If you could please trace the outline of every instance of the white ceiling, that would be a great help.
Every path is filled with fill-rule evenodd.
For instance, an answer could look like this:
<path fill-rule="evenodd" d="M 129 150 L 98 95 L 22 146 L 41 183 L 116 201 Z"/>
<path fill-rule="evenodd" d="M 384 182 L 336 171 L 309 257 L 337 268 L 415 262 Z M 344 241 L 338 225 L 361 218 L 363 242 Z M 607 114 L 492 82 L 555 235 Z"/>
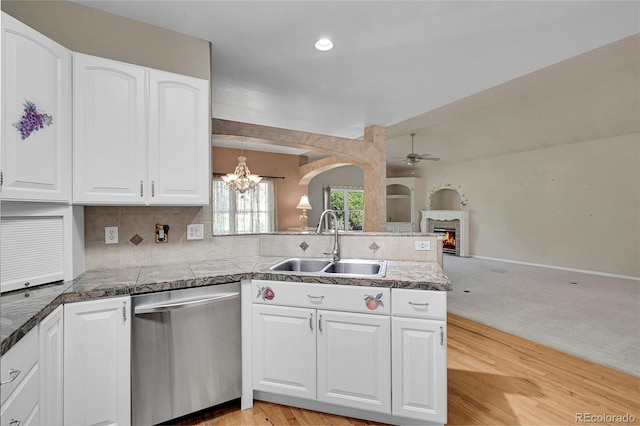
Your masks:
<path fill-rule="evenodd" d="M 595 58 L 565 66 L 565 60 L 640 32 L 640 2 L 632 1 L 301 1 L 75 1 L 77 3 L 208 40 L 213 48 L 213 117 L 351 138 L 362 137 L 364 127 L 374 124 L 387 126 L 388 164 L 398 166 L 394 158 L 410 152 L 410 131 L 417 131 L 415 152 L 441 157 L 445 163 L 578 141 L 609 132 L 617 133 L 639 127 L 628 111 L 621 120 L 600 106 L 605 101 L 637 109 L 638 91 L 638 37 L 623 53 L 632 59 L 604 55 L 615 63 L 612 68 L 601 62 L 603 54 L 596 51 Z M 319 52 L 312 47 L 318 38 L 328 36 L 336 45 L 330 52 Z M 594 116 L 613 122 L 582 130 L 581 124 L 592 123 Z M 543 120 L 550 120 L 554 134 L 538 135 Z M 579 110 L 563 121 L 554 112 L 565 113 L 576 106 Z M 520 141 L 513 141 L 513 132 L 524 134 Z M 574 122 L 571 117 L 582 114 L 583 119 Z"/>

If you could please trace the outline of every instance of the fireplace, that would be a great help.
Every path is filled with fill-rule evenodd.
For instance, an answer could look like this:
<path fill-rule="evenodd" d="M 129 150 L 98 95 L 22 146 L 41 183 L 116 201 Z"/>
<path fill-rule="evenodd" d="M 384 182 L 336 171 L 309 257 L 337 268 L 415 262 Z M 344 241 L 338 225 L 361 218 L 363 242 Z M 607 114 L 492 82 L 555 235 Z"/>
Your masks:
<path fill-rule="evenodd" d="M 443 252 L 445 253 L 456 254 L 456 228 L 440 228 L 442 227 L 436 228 L 434 226 L 433 232 L 440 233 L 444 234 L 443 243 Z"/>
<path fill-rule="evenodd" d="M 469 249 L 470 245 L 469 234 L 469 211 L 455 210 L 423 210 L 421 213 L 421 219 L 420 228 L 422 233 L 436 232 L 435 229 L 443 229 L 448 230 L 452 229 L 456 232 L 454 238 L 455 244 L 455 249 L 447 253 L 454 253 L 459 256 L 466 257 L 470 256 Z"/>

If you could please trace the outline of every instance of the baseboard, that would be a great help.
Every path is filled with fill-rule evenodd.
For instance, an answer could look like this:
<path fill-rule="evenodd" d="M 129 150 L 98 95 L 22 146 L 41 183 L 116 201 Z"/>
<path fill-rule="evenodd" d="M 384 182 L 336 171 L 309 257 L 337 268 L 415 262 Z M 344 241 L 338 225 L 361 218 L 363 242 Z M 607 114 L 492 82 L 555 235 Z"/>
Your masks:
<path fill-rule="evenodd" d="M 418 420 L 395 416 L 388 414 L 376 413 L 364 410 L 345 407 L 296 397 L 285 396 L 263 391 L 254 391 L 253 394 L 254 399 L 273 403 L 326 413 L 347 417 L 365 420 L 378 423 L 384 423 L 392 425 L 412 426 L 443 426 L 443 423 L 435 423 L 423 420 Z"/>
<path fill-rule="evenodd" d="M 519 261 L 481 256 L 474 255 L 470 255 L 470 257 L 481 259 L 517 264 L 560 270 L 575 272 L 608 277 L 617 278 L 627 279 L 631 280 L 640 281 L 640 277 L 615 274 L 608 273 L 596 271 L 587 270 L 550 265 Z"/>

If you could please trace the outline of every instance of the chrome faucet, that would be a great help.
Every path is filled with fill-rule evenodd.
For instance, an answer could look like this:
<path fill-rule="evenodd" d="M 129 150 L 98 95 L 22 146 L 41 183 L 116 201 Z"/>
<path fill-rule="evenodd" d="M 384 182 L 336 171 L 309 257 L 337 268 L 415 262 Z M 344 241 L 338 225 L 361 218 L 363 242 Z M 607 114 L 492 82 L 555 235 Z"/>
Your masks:
<path fill-rule="evenodd" d="M 323 211 L 320 217 L 318 227 L 317 225 L 316 234 L 320 234 L 321 232 L 324 217 L 328 214 L 332 216 L 333 220 L 334 232 L 334 237 L 333 248 L 331 252 L 326 252 L 323 254 L 327 255 L 331 254 L 334 262 L 340 261 L 340 251 L 338 235 L 338 228 L 339 228 L 337 215 L 332 209 L 328 209 Z"/>

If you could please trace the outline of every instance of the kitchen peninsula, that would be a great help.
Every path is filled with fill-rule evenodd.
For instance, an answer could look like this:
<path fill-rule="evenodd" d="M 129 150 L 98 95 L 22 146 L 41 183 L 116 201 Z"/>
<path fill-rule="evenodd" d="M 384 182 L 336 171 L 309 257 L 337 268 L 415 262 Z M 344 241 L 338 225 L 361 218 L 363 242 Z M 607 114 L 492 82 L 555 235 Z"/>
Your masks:
<path fill-rule="evenodd" d="M 252 331 L 251 306 L 260 306 L 261 311 L 305 310 L 280 306 L 282 302 L 291 301 L 290 295 L 306 293 L 308 289 L 325 291 L 327 296 L 319 317 L 318 330 L 331 326 L 329 313 L 350 316 L 352 320 L 373 319 L 385 325 L 371 342 L 381 342 L 382 362 L 379 374 L 386 377 L 383 407 L 355 406 L 351 401 L 338 399 L 332 403 L 315 406 L 318 411 L 347 410 L 353 417 L 376 418 L 392 423 L 416 415 L 411 404 L 394 402 L 400 411 L 391 412 L 391 324 L 400 327 L 394 334 L 399 337 L 406 330 L 415 334 L 415 326 L 407 321 L 415 321 L 430 325 L 431 329 L 423 332 L 434 343 L 427 345 L 440 354 L 430 358 L 429 368 L 438 373 L 430 380 L 428 396 L 439 395 L 435 402 L 429 400 L 427 414 L 436 419 L 431 423 L 440 424 L 446 421 L 446 299 L 446 291 L 451 291 L 451 283 L 437 262 L 389 260 L 385 276 L 380 278 L 351 278 L 336 276 L 316 276 L 300 273 L 270 271 L 269 267 L 284 258 L 262 255 L 121 269 L 87 271 L 72 282 L 59 282 L 4 294 L 0 300 L 2 350 L 3 360 L 15 362 L 17 354 L 24 353 L 25 345 L 34 352 L 35 367 L 19 367 L 11 371 L 25 369 L 27 376 L 16 381 L 15 395 L 26 386 L 40 386 L 40 414 L 31 413 L 46 418 L 62 418 L 61 414 L 54 415 L 44 414 L 62 406 L 61 399 L 65 401 L 64 419 L 85 415 L 83 410 L 67 409 L 66 402 L 80 399 L 68 386 L 76 375 L 67 376 L 67 368 L 90 362 L 91 368 L 83 373 L 92 376 L 87 383 L 101 383 L 98 365 L 104 365 L 110 377 L 123 372 L 113 389 L 100 391 L 101 398 L 117 398 L 108 404 L 117 408 L 118 415 L 111 410 L 97 415 L 106 418 L 116 415 L 119 424 L 128 424 L 132 408 L 129 404 L 129 331 L 114 341 L 110 331 L 105 335 L 84 335 L 82 322 L 67 314 L 78 308 L 93 317 L 107 315 L 106 330 L 130 326 L 132 296 L 178 289 L 199 289 L 229 283 L 242 283 L 242 408 L 247 408 L 257 399 L 268 400 L 279 395 L 278 389 L 262 391 L 250 385 L 251 377 L 258 371 L 249 364 L 260 347 L 253 339 L 262 333 Z M 403 318 L 401 309 L 392 315 L 393 306 L 410 294 L 423 294 L 432 302 L 433 310 L 439 316 L 437 321 Z M 110 349 L 97 360 L 84 359 L 85 352 L 74 352 L 75 342 L 67 346 L 68 339 L 78 336 L 86 347 L 100 347 L 104 343 Z M 409 362 L 404 373 L 395 373 L 396 366 L 403 363 L 394 363 L 394 386 L 401 386 L 415 371 L 415 365 Z M 65 365 L 64 393 L 49 391 L 62 387 L 62 379 L 52 380 L 51 365 L 61 365 L 63 356 Z M 273 287 L 262 302 L 255 300 L 255 286 Z M 62 323 L 64 317 L 64 351 L 59 338 L 48 332 Z M 279 402 L 299 406 L 315 401 L 303 398 Z M 335 305 L 335 300 L 346 300 L 345 295 L 351 296 L 350 304 Z M 409 343 L 408 350 L 421 350 L 426 347 Z M 280 358 L 275 352 L 262 349 L 265 356 Z M 379 359 L 365 352 L 363 358 Z M 40 385 L 30 379 L 40 376 Z M 278 295 L 270 307 L 274 290 Z M 418 414 L 426 418 L 423 409 Z M 74 323 L 81 328 L 69 327 Z M 366 331 L 362 337 L 369 338 Z M 331 374 L 342 374 L 334 370 Z"/>

